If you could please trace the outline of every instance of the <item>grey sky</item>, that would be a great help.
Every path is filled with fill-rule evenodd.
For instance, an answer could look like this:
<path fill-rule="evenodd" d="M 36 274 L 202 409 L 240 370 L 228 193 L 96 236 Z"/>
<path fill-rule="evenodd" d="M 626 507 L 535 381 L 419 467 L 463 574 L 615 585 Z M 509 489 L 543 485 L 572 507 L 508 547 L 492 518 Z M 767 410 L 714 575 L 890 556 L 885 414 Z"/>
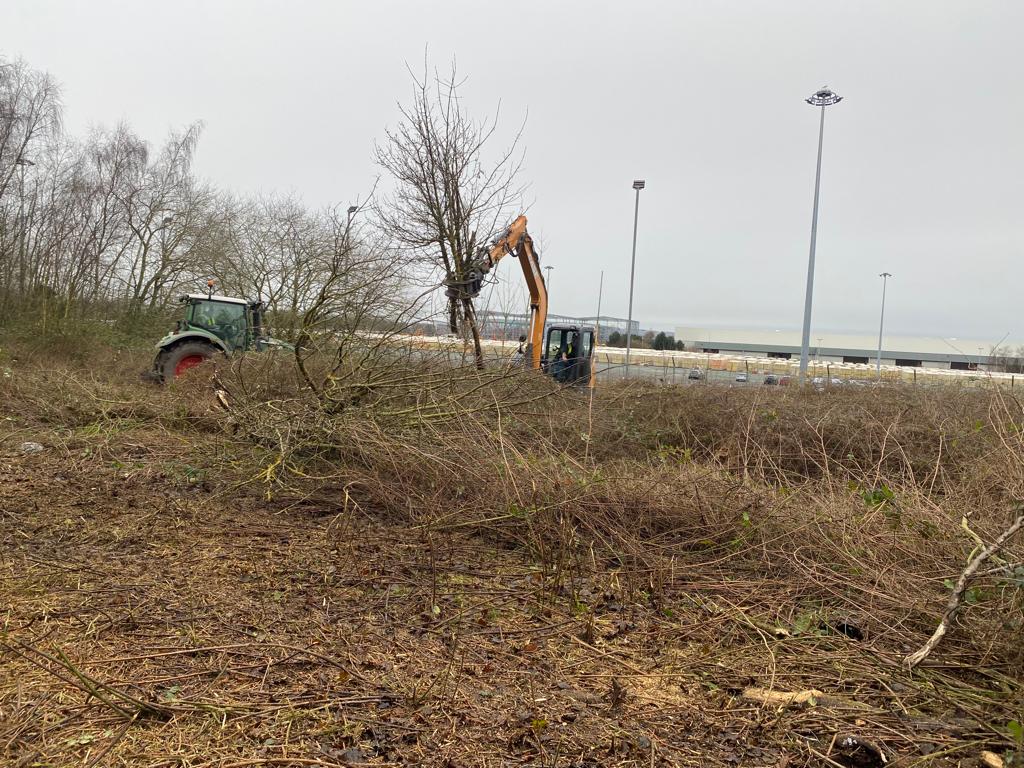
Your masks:
<path fill-rule="evenodd" d="M 198 119 L 206 123 L 198 158 L 198 172 L 227 190 L 298 191 L 312 206 L 366 195 L 377 175 L 371 149 L 410 92 L 405 63 L 421 65 L 425 44 L 438 67 L 456 55 L 470 108 L 482 115 L 501 100 L 504 137 L 512 135 L 527 112 L 525 180 L 531 184 L 531 232 L 543 242 L 545 263 L 554 264 L 552 310 L 587 315 L 596 311 L 598 274 L 605 269 L 605 312 L 626 315 L 634 177 L 648 180 L 641 202 L 635 315 L 648 324 L 800 326 L 806 266 L 818 115 L 802 98 L 826 83 L 846 98 L 827 112 L 814 327 L 869 331 L 877 322 L 881 270 L 891 271 L 887 325 L 894 333 L 1024 339 L 1017 308 L 1024 269 L 1024 88 L 1023 3 L 1017 2 L 593 2 L 374 1 L 184 2 L 7 0 L 0 8 L 0 54 L 21 57 L 63 82 L 66 124 L 74 132 L 124 119 L 154 143 L 173 128 Z"/>

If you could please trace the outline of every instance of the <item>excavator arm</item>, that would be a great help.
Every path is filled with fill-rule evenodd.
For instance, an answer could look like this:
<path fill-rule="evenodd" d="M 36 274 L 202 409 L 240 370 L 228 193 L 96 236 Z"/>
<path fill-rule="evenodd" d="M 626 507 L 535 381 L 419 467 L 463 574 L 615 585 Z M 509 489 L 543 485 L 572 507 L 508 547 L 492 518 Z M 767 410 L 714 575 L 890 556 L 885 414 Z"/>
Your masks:
<path fill-rule="evenodd" d="M 451 298 L 474 298 L 479 295 L 486 275 L 507 255 L 514 255 L 519 259 L 530 296 L 530 322 L 526 355 L 529 367 L 540 369 L 544 330 L 547 317 L 548 296 L 537 253 L 526 227 L 527 218 L 520 214 L 505 231 L 494 239 L 487 247 L 481 248 L 462 280 L 450 279 L 445 282 L 447 296 Z"/>

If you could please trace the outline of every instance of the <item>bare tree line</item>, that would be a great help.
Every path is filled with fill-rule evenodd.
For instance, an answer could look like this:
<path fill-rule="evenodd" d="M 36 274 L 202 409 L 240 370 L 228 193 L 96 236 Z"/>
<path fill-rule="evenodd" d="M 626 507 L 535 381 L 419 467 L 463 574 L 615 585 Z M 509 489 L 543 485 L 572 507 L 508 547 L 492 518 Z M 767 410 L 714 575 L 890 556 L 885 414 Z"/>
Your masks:
<path fill-rule="evenodd" d="M 63 132 L 60 88 L 51 77 L 24 64 L 0 60 L 0 325 L 20 321 L 52 331 L 85 316 L 128 320 L 164 310 L 180 295 L 216 279 L 218 292 L 266 301 L 275 332 L 294 340 L 312 308 L 319 319 L 341 275 L 355 274 L 350 262 L 361 260 L 378 266 L 393 288 L 407 287 L 410 295 L 463 278 L 470 260 L 519 210 L 521 190 L 517 183 L 516 140 L 489 165 L 482 163 L 481 150 L 495 132 L 496 117 L 480 123 L 470 118 L 460 101 L 454 67 L 448 77 L 415 77 L 411 106 L 400 108 L 400 121 L 376 150 L 377 163 L 390 178 L 389 192 L 367 203 L 357 239 L 348 206 L 311 211 L 296 196 L 243 197 L 217 190 L 196 175 L 192 166 L 202 127 L 197 123 L 172 133 L 155 148 L 126 125 L 94 130 L 82 139 Z M 446 299 L 449 328 L 479 342 L 471 298 Z"/>
<path fill-rule="evenodd" d="M 247 297 L 259 297 L 283 317 L 295 318 L 313 294 L 338 243 L 339 222 L 335 211 L 310 212 L 294 199 L 272 197 L 245 199 L 219 193 L 193 173 L 193 160 L 202 127 L 196 124 L 172 134 L 155 150 L 126 125 L 95 131 L 81 140 L 60 131 L 60 93 L 52 80 L 20 63 L 0 63 L 0 322 L 26 315 L 56 325 L 79 313 L 103 308 L 130 317 L 165 307 L 179 295 L 215 277 L 220 291 Z"/>
<path fill-rule="evenodd" d="M 44 323 L 59 323 L 87 304 L 118 301 L 129 314 L 159 307 L 183 281 L 189 279 L 205 241 L 212 191 L 194 178 L 191 165 L 200 130 L 197 124 L 173 135 L 155 152 L 125 125 L 94 131 L 82 141 L 61 132 L 60 90 L 51 79 L 20 62 L 0 64 L 0 318 L 7 320 L 20 313 L 38 313 Z"/>

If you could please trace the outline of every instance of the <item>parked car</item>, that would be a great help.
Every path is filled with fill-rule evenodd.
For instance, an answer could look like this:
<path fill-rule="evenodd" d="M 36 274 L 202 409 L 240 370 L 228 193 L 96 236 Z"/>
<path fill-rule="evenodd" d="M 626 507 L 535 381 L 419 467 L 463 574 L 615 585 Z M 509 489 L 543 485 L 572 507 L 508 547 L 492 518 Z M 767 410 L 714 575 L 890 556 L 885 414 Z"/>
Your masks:
<path fill-rule="evenodd" d="M 779 385 L 778 377 L 773 374 L 767 374 L 764 376 L 763 383 L 765 385 Z"/>
<path fill-rule="evenodd" d="M 743 372 L 739 372 L 735 377 L 735 381 L 739 383 L 746 383 L 748 380 L 748 375 Z"/>
<path fill-rule="evenodd" d="M 693 380 L 702 380 L 704 377 L 704 371 L 700 368 L 695 367 L 690 369 L 688 375 L 688 379 Z"/>
<path fill-rule="evenodd" d="M 835 377 L 828 378 L 820 377 L 816 377 L 812 379 L 812 385 L 817 389 L 821 390 L 831 386 L 832 387 L 845 385 L 845 383 L 842 379 Z"/>

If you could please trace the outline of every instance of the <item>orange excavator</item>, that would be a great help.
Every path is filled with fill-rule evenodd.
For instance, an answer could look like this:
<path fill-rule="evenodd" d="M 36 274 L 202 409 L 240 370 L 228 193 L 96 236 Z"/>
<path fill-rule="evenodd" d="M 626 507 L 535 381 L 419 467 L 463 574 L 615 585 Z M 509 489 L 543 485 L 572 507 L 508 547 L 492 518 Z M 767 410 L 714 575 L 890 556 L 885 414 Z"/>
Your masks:
<path fill-rule="evenodd" d="M 528 332 L 526 336 L 525 363 L 530 368 L 542 370 L 563 383 L 588 385 L 592 383 L 592 358 L 595 345 L 595 332 L 592 327 L 560 324 L 545 327 L 548 309 L 548 291 L 541 269 L 539 255 L 527 230 L 527 217 L 520 215 L 486 247 L 481 248 L 461 279 L 452 278 L 445 282 L 447 296 L 454 298 L 475 298 L 481 293 L 485 276 L 507 255 L 516 255 L 522 268 L 530 297 L 530 318 Z"/>

